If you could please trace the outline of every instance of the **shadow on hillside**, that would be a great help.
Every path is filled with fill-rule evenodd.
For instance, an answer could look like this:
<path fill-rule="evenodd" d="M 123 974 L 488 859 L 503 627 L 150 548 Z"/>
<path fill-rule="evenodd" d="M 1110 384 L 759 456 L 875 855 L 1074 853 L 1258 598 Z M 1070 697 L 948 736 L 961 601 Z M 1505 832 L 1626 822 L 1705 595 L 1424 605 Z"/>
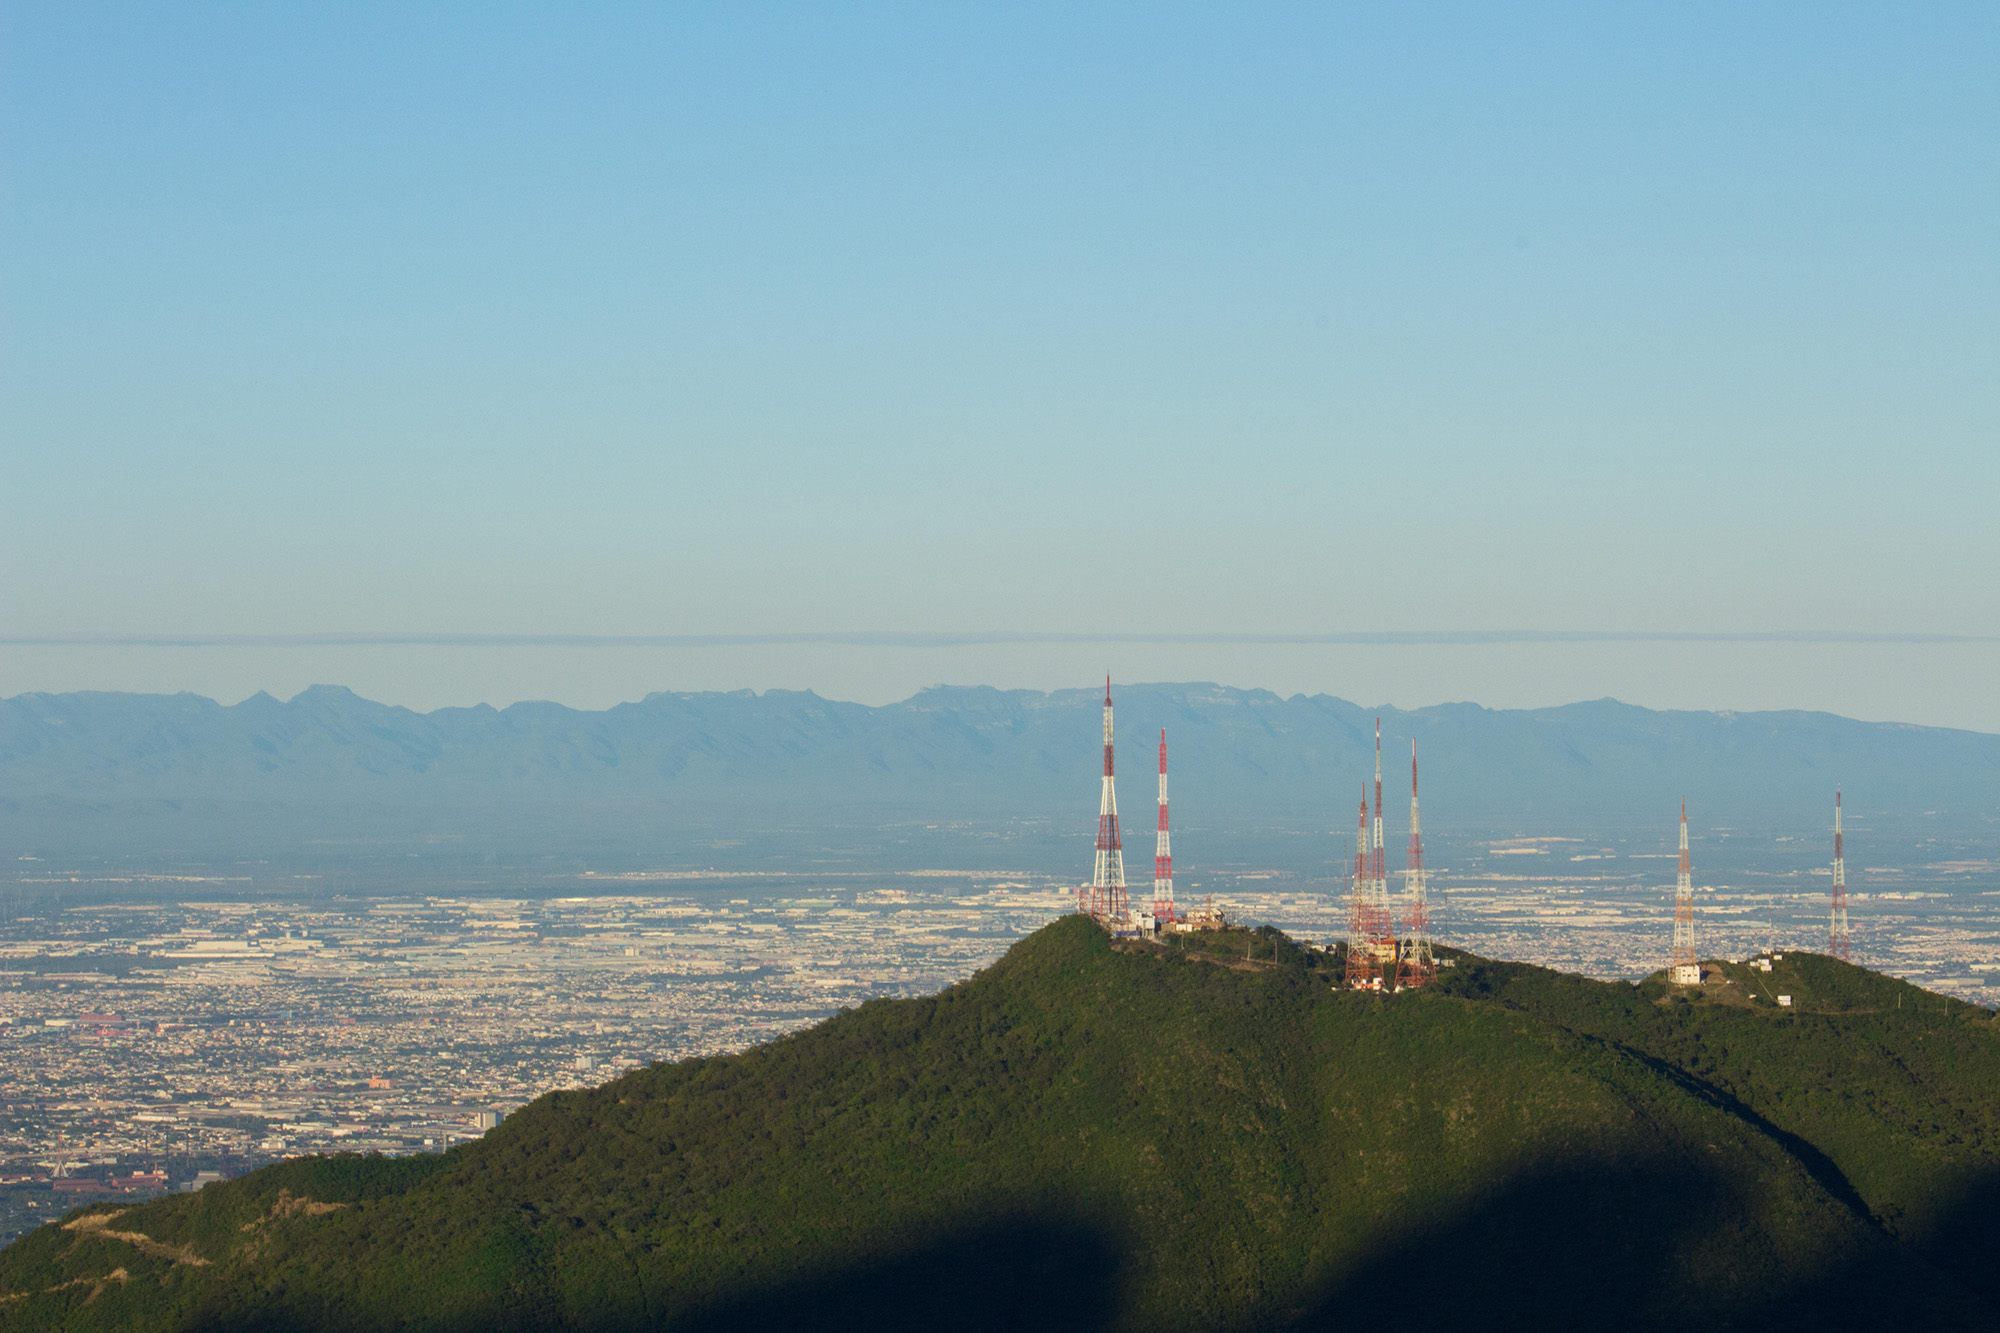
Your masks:
<path fill-rule="evenodd" d="M 2000 1168 L 1971 1175 L 1952 1202 L 1940 1210 L 1924 1233 L 1913 1238 L 1913 1244 L 1926 1258 L 1961 1281 L 1996 1310 L 2000 1310 L 2000 1214 Z"/>
<path fill-rule="evenodd" d="M 1100 1231 L 1077 1225 L 1036 1220 L 1016 1220 L 974 1228 L 942 1238 L 919 1250 L 817 1277 L 787 1282 L 672 1324 L 675 1333 L 723 1333 L 727 1330 L 782 1329 L 806 1333 L 897 1333 L 902 1330 L 1094 1330 L 1109 1327 L 1116 1319 L 1116 1281 L 1121 1257 L 1119 1247 Z"/>
<path fill-rule="evenodd" d="M 1656 1163 L 1561 1167 L 1537 1173 L 1396 1242 L 1288 1309 L 1232 1312 L 1210 1320 L 1188 1312 L 1161 1312 L 1165 1327 L 1308 1330 L 1408 1323 L 1485 1328 L 1757 1329 L 1761 1332 L 1923 1323 L 1958 1329 L 2000 1329 L 2000 1313 L 1911 1253 L 1866 1230 L 1850 1253 L 1817 1257 L 1810 1271 L 1786 1270 L 1781 1259 L 1740 1244 L 1736 1206 L 1724 1182 L 1694 1163 Z M 866 1330 L 1108 1329 L 1121 1324 L 1122 1247 L 1098 1229 L 1039 1219 L 968 1230 L 896 1258 L 780 1285 L 672 1324 L 675 1333 L 780 1328 L 832 1333 Z M 1952 1220 L 1970 1229 L 1964 1244 L 1992 1246 L 1998 1179 L 1969 1193 Z"/>
<path fill-rule="evenodd" d="M 1750 1125 L 1785 1149 L 1824 1190 L 1860 1217 L 1869 1217 L 1869 1206 L 1835 1162 L 1809 1140 L 1782 1128 L 1730 1093 L 1663 1058 L 1654 1057 L 1635 1050 L 1628 1052 L 1652 1070 L 1655 1074 L 1696 1098 Z"/>
<path fill-rule="evenodd" d="M 1740 1210 L 1722 1179 L 1694 1165 L 1650 1163 L 1562 1167 L 1526 1177 L 1451 1218 L 1408 1235 L 1342 1277 L 1284 1327 L 1296 1333 L 1410 1319 L 1487 1328 L 1754 1329 L 1763 1332 L 1919 1325 L 2000 1331 L 2000 1310 L 1865 1224 L 1842 1254 L 1819 1254 L 1802 1266 L 1741 1242 Z M 1975 1228 L 1990 1252 L 1997 1214 L 1988 1212 Z M 1995 1206 L 1991 1187 L 1963 1208 L 1968 1225 L 1976 1208 Z"/>
<path fill-rule="evenodd" d="M 1730 1203 L 1718 1180 L 1699 1170 L 1649 1163 L 1560 1167 L 1529 1175 L 1479 1202 L 1404 1236 L 1328 1286 L 1288 1327 L 1299 1330 L 1348 1327 L 1420 1317 L 1424 1322 L 1489 1327 L 1532 1323 L 1546 1328 L 1657 1327 L 1713 1320 L 1712 1303 L 1698 1298 L 1690 1305 L 1672 1268 L 1674 1256 Z"/>
<path fill-rule="evenodd" d="M 1750 1243 L 1736 1189 L 1700 1160 L 1570 1163 L 1536 1172 L 1409 1231 L 1317 1288 L 1252 1309 L 1148 1309 L 1143 1326 L 1167 1329 L 1304 1332 L 1412 1325 L 1482 1329 L 1756 1330 L 1760 1333 L 1837 1329 L 1927 1327 L 2000 1331 L 1992 1277 L 1979 1294 L 1870 1227 L 1855 1225 L 1847 1245 L 1791 1263 Z M 1138 1327 L 1146 1295 L 1130 1249 L 1112 1230 L 1069 1216 L 1043 1214 L 969 1225 L 902 1252 L 717 1298 L 666 1323 L 610 1308 L 588 1316 L 528 1300 L 471 1321 L 411 1324 L 435 1329 L 570 1328 L 605 1333 L 713 1333 L 773 1329 L 814 1333 L 1022 1330 L 1091 1331 Z M 1961 1274 L 1987 1272 L 1980 1260 L 2000 1244 L 2000 1172 L 1975 1179 L 1922 1244 L 1942 1268 Z M 312 1319 L 272 1307 L 230 1325 L 239 1328 L 350 1327 L 320 1310 Z M 1215 1236 L 1218 1254 L 1256 1248 L 1259 1238 Z M 1294 1237 L 1297 1251 L 1321 1248 L 1309 1236 Z M 1198 1262 L 1201 1256 L 1168 1256 L 1167 1263 Z"/>

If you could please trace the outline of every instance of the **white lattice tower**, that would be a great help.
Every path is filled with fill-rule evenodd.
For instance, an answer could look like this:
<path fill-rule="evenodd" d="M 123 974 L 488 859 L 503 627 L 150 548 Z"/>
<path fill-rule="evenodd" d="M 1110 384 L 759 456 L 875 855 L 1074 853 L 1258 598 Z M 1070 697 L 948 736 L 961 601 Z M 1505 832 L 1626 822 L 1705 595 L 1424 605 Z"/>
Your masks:
<path fill-rule="evenodd" d="M 1831 892 L 1829 954 L 1844 961 L 1850 961 L 1851 941 L 1848 922 L 1842 822 L 1842 795 L 1837 789 L 1834 828 L 1833 882 Z"/>
<path fill-rule="evenodd" d="M 1398 968 L 1398 988 L 1429 984 L 1435 977 L 1435 961 L 1433 952 L 1418 798 L 1416 744 L 1412 740 L 1412 780 L 1409 845 L 1406 875 L 1408 898 Z"/>
<path fill-rule="evenodd" d="M 1350 881 L 1349 925 L 1345 973 L 1346 985 L 1357 988 L 1368 986 L 1371 977 L 1379 979 L 1380 973 L 1375 961 L 1375 943 L 1376 935 L 1370 903 L 1372 883 L 1369 837 L 1367 790 L 1364 784 L 1358 808 L 1357 832 Z"/>
<path fill-rule="evenodd" d="M 1693 894 L 1686 811 L 1683 801 L 1680 822 L 1678 870 L 1674 906 L 1673 953 L 1669 980 L 1675 984 L 1699 984 L 1701 979 L 1694 934 Z"/>
<path fill-rule="evenodd" d="M 1377 919 L 1379 948 L 1388 934 L 1388 895 L 1384 830 L 1380 719 L 1377 718 L 1375 728 L 1374 812 L 1372 825 L 1371 856 L 1372 905 Z"/>

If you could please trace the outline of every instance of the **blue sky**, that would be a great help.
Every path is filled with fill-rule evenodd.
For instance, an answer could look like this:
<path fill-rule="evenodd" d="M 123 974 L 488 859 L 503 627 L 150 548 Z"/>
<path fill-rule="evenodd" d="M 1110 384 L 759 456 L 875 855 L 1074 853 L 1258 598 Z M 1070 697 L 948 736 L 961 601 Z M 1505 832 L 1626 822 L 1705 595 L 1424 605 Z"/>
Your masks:
<path fill-rule="evenodd" d="M 13 638 L 406 633 L 677 634 L 975 631 L 1286 634 L 1425 628 L 2000 635 L 2000 11 L 1991 6 L 285 6 L 40 4 L 6 8 L 1 103 L 0 339 L 0 633 Z M 785 685 L 876 699 L 933 679 L 1047 686 L 1097 672 L 1311 689 L 1393 701 L 1551 702 L 1606 693 L 1671 706 L 1804 706 L 2000 729 L 1995 647 L 1538 649 L 1318 651 L 1294 647 L 696 650 L 126 647 L 0 644 L 0 692 L 92 686 L 239 693 L 334 678 L 412 704 L 543 695 L 590 703 L 654 689 Z"/>

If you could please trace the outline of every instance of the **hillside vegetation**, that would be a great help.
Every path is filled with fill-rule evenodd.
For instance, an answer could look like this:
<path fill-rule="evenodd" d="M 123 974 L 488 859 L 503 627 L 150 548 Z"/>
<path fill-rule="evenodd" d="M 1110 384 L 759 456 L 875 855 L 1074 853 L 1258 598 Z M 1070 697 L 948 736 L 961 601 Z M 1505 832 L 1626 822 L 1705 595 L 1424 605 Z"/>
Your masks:
<path fill-rule="evenodd" d="M 1821 957 L 1788 956 L 1769 977 L 1736 967 L 1692 998 L 1458 955 L 1434 990 L 1388 997 L 1335 992 L 1335 960 L 1268 929 L 1127 946 L 1072 916 L 1021 942 L 989 970 L 930 999 L 870 1002 L 803 1033 L 732 1056 L 655 1066 L 589 1091 L 552 1094 L 444 1157 L 298 1159 L 204 1191 L 125 1209 L 95 1206 L 0 1250 L 0 1327 L 86 1329 L 1348 1328 L 1386 1320 L 1469 1326 L 1798 1328 L 1858 1325 L 2000 1328 L 1991 1254 L 2000 1230 L 2000 1028 L 1989 1014 Z M 1789 1010 L 1752 995 L 1775 983 L 1796 997 Z"/>

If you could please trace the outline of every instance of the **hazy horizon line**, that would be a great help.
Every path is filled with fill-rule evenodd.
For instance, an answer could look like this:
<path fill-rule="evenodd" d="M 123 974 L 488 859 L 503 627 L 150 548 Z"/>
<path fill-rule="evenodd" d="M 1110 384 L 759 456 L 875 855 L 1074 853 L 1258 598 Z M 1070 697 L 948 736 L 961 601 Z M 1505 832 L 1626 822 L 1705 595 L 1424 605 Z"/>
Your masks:
<path fill-rule="evenodd" d="M 1180 632 L 885 631 L 810 631 L 804 632 L 638 635 L 410 632 L 376 631 L 265 634 L 0 634 L 0 647 L 145 647 L 174 648 L 343 647 L 477 647 L 694 648 L 797 645 L 909 648 L 972 647 L 1012 644 L 1086 644 L 1099 643 L 1294 646 L 1336 645 L 1375 646 L 1654 642 L 1691 643 L 1902 644 L 1976 644 L 2000 642 L 1996 635 L 1820 630 L 1771 631 L 1455 630 L 1450 629 L 1279 633 Z"/>

